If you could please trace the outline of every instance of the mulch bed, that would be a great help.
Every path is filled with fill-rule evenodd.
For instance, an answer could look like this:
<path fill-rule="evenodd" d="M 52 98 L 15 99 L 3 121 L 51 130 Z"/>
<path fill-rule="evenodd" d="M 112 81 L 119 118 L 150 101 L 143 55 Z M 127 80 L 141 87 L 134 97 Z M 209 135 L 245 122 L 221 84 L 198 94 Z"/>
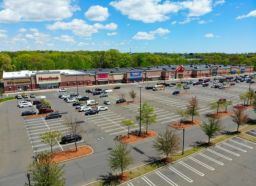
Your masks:
<path fill-rule="evenodd" d="M 238 104 L 239 105 L 235 105 L 233 108 L 237 109 L 241 108 L 242 109 L 252 109 L 255 107 L 248 105 L 244 105 Z"/>
<path fill-rule="evenodd" d="M 128 138 L 128 135 L 122 136 L 121 136 L 119 140 L 120 140 L 121 143 L 129 144 L 139 142 L 137 141 L 142 141 L 148 138 L 152 138 L 156 136 L 157 136 L 157 132 L 151 130 L 150 129 L 146 135 L 146 133 L 142 133 L 141 136 L 139 136 L 135 134 L 130 134 Z"/>
<path fill-rule="evenodd" d="M 219 119 L 227 117 L 232 115 L 234 113 L 232 112 L 219 112 L 218 114 L 216 113 L 211 113 L 207 114 L 207 117 L 218 118 Z"/>
<path fill-rule="evenodd" d="M 179 122 L 181 121 L 176 121 L 170 124 L 169 126 L 176 129 L 190 128 L 194 126 L 198 126 L 203 122 L 200 120 L 196 119 L 195 118 L 193 122 L 191 121 L 185 121 Z"/>
<path fill-rule="evenodd" d="M 85 145 L 87 146 L 78 147 L 78 148 L 77 152 L 75 149 L 67 150 L 68 151 L 55 152 L 53 155 L 53 160 L 55 163 L 59 163 L 64 162 L 66 161 L 75 159 L 87 156 L 93 153 L 93 151 L 92 147 Z"/>
<path fill-rule="evenodd" d="M 25 119 L 32 119 L 45 117 L 47 114 L 35 114 L 37 115 L 24 116 Z"/>

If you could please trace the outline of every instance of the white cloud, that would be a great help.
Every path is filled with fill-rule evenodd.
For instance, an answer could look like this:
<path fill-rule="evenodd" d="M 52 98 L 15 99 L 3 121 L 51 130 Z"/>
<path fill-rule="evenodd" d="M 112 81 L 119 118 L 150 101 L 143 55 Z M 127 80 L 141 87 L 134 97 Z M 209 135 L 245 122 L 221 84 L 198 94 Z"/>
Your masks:
<path fill-rule="evenodd" d="M 162 28 L 158 28 L 158 29 L 148 32 L 137 32 L 133 37 L 134 40 L 151 40 L 155 39 L 156 36 L 163 36 L 171 32 L 167 29 Z"/>
<path fill-rule="evenodd" d="M 6 39 L 8 37 L 6 33 L 6 30 L 0 29 L 0 39 Z"/>
<path fill-rule="evenodd" d="M 176 25 L 177 23 L 177 21 L 172 21 L 171 23 L 172 25 Z"/>
<path fill-rule="evenodd" d="M 241 19 L 252 17 L 256 17 L 256 10 L 254 10 L 248 13 L 249 14 L 242 15 L 237 17 L 236 19 L 240 20 Z"/>
<path fill-rule="evenodd" d="M 72 0 L 18 0 L 3 0 L 2 7 L 2 9 L 0 9 L 0 22 L 8 22 L 29 21 L 37 21 L 56 20 L 60 20 L 62 19 L 71 17 L 73 14 L 73 12 L 79 9 L 77 6 L 72 5 Z"/>
<path fill-rule="evenodd" d="M 25 28 L 21 28 L 20 27 L 19 32 L 26 32 L 28 30 Z"/>
<path fill-rule="evenodd" d="M 212 33 L 207 33 L 203 36 L 206 38 L 216 38 L 219 37 L 214 34 Z"/>
<path fill-rule="evenodd" d="M 118 10 L 124 15 L 128 15 L 129 19 L 141 21 L 145 23 L 148 23 L 161 22 L 166 20 L 169 19 L 168 14 L 177 12 L 180 10 L 180 6 L 176 3 L 173 3 L 169 1 L 165 1 L 161 4 L 161 0 L 115 0 L 117 1 L 113 1 L 109 4 Z"/>
<path fill-rule="evenodd" d="M 214 6 L 223 5 L 225 2 L 225 0 L 217 0 L 214 2 Z"/>
<path fill-rule="evenodd" d="M 89 20 L 94 21 L 103 21 L 107 20 L 107 19 L 109 16 L 108 8 L 103 7 L 98 5 L 94 6 L 91 6 L 85 13 L 85 15 Z"/>
<path fill-rule="evenodd" d="M 180 3 L 180 4 L 184 9 L 188 9 L 189 11 L 189 12 L 188 16 L 191 17 L 195 17 L 202 16 L 212 11 L 212 0 L 188 0 L 190 1 L 185 1 Z"/>
<path fill-rule="evenodd" d="M 117 35 L 117 32 L 111 32 L 106 34 L 109 36 L 113 36 Z"/>
<path fill-rule="evenodd" d="M 62 35 L 58 37 L 55 37 L 55 39 L 61 41 L 69 43 L 76 43 L 73 37 L 69 35 Z"/>
<path fill-rule="evenodd" d="M 118 26 L 117 24 L 113 23 L 105 24 L 105 25 L 97 23 L 92 25 L 88 24 L 84 21 L 80 19 L 74 19 L 70 22 L 56 22 L 53 24 L 48 26 L 47 28 L 50 30 L 69 30 L 73 32 L 75 34 L 79 36 L 87 37 L 91 37 L 92 35 L 96 33 L 100 30 L 116 30 Z"/>

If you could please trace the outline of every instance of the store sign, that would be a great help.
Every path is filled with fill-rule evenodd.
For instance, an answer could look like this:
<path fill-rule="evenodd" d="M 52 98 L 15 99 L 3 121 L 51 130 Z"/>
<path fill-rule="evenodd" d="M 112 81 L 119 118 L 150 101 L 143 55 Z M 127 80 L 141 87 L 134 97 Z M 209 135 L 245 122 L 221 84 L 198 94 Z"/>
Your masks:
<path fill-rule="evenodd" d="M 15 80 L 7 81 L 8 86 L 9 85 L 18 84 L 30 84 L 31 83 L 30 79 L 21 79 L 19 80 Z"/>
<path fill-rule="evenodd" d="M 141 79 L 142 77 L 142 72 L 130 72 L 130 79 Z"/>
<path fill-rule="evenodd" d="M 37 84 L 45 84 L 60 83 L 61 81 L 61 79 L 60 74 L 39 74 L 41 75 L 36 75 L 36 80 Z"/>
<path fill-rule="evenodd" d="M 97 79 L 108 79 L 109 75 L 110 74 L 104 73 L 100 74 L 97 74 L 96 78 L 97 76 Z"/>
<path fill-rule="evenodd" d="M 184 66 L 181 65 L 176 68 L 176 72 L 181 73 L 183 73 L 185 70 Z"/>
<path fill-rule="evenodd" d="M 59 80 L 59 77 L 55 77 L 49 76 L 51 77 L 39 77 L 38 80 L 41 81 L 55 81 Z"/>

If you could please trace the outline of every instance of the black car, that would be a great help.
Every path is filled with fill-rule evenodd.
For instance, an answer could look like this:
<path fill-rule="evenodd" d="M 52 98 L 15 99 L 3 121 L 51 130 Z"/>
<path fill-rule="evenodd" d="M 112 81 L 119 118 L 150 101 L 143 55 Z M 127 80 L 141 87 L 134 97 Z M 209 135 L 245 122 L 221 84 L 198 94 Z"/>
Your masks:
<path fill-rule="evenodd" d="M 100 88 L 95 88 L 95 91 L 104 91 Z"/>
<path fill-rule="evenodd" d="M 85 101 L 89 100 L 89 97 L 85 96 L 82 97 L 77 100 L 81 101 Z"/>
<path fill-rule="evenodd" d="M 58 98 L 63 99 L 63 95 L 59 95 Z"/>
<path fill-rule="evenodd" d="M 82 105 L 78 102 L 76 102 L 71 105 L 73 106 L 78 106 Z"/>
<path fill-rule="evenodd" d="M 37 113 L 34 111 L 23 111 L 21 114 L 21 116 L 24 116 L 33 115 Z"/>
<path fill-rule="evenodd" d="M 126 100 L 122 98 L 120 100 L 119 98 L 116 102 L 116 104 L 122 103 L 126 102 Z"/>
<path fill-rule="evenodd" d="M 153 86 L 146 86 L 145 89 L 148 90 L 152 90 L 153 88 Z"/>
<path fill-rule="evenodd" d="M 92 93 L 95 97 L 95 95 L 100 95 L 101 93 L 101 91 L 95 91 Z"/>
<path fill-rule="evenodd" d="M 98 114 L 99 111 L 97 110 L 89 110 L 85 112 L 85 115 L 93 115 Z"/>
<path fill-rule="evenodd" d="M 120 89 L 122 87 L 118 86 L 116 86 L 112 89 Z"/>
<path fill-rule="evenodd" d="M 41 104 L 41 101 L 37 100 L 34 100 L 33 103 L 33 105 L 36 105 Z"/>
<path fill-rule="evenodd" d="M 187 90 L 185 89 L 189 89 L 191 88 L 187 85 L 185 85 L 184 84 L 183 89 Z"/>
<path fill-rule="evenodd" d="M 35 94 L 30 94 L 30 98 L 35 98 L 36 97 Z"/>
<path fill-rule="evenodd" d="M 29 98 L 29 96 L 25 94 L 21 96 L 24 98 Z"/>
<path fill-rule="evenodd" d="M 99 96 L 100 98 L 104 97 L 108 97 L 108 94 L 102 94 Z"/>
<path fill-rule="evenodd" d="M 204 83 L 203 82 L 202 87 L 208 87 L 209 85 L 209 83 Z"/>
<path fill-rule="evenodd" d="M 70 134 L 63 136 L 61 139 L 60 144 L 64 144 L 76 142 L 82 140 L 82 137 L 80 135 L 76 134 Z"/>
<path fill-rule="evenodd" d="M 20 95 L 16 95 L 15 98 L 18 99 L 22 99 L 22 96 Z"/>
<path fill-rule="evenodd" d="M 180 91 L 175 91 L 171 94 L 173 95 L 177 95 L 180 94 Z"/>
<path fill-rule="evenodd" d="M 61 118 L 63 116 L 59 113 L 57 112 L 53 112 L 49 114 L 45 117 L 46 120 L 51 119 Z"/>
<path fill-rule="evenodd" d="M 92 93 L 92 91 L 88 89 L 84 91 L 87 93 Z"/>

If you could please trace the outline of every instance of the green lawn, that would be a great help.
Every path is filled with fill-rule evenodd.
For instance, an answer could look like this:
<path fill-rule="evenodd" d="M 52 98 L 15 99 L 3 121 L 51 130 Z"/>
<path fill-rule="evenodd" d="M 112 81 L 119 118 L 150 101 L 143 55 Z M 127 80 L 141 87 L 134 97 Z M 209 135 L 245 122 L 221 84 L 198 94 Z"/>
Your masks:
<path fill-rule="evenodd" d="M 4 98 L 0 98 L 0 103 L 11 100 L 16 99 L 13 97 L 8 97 Z"/>

